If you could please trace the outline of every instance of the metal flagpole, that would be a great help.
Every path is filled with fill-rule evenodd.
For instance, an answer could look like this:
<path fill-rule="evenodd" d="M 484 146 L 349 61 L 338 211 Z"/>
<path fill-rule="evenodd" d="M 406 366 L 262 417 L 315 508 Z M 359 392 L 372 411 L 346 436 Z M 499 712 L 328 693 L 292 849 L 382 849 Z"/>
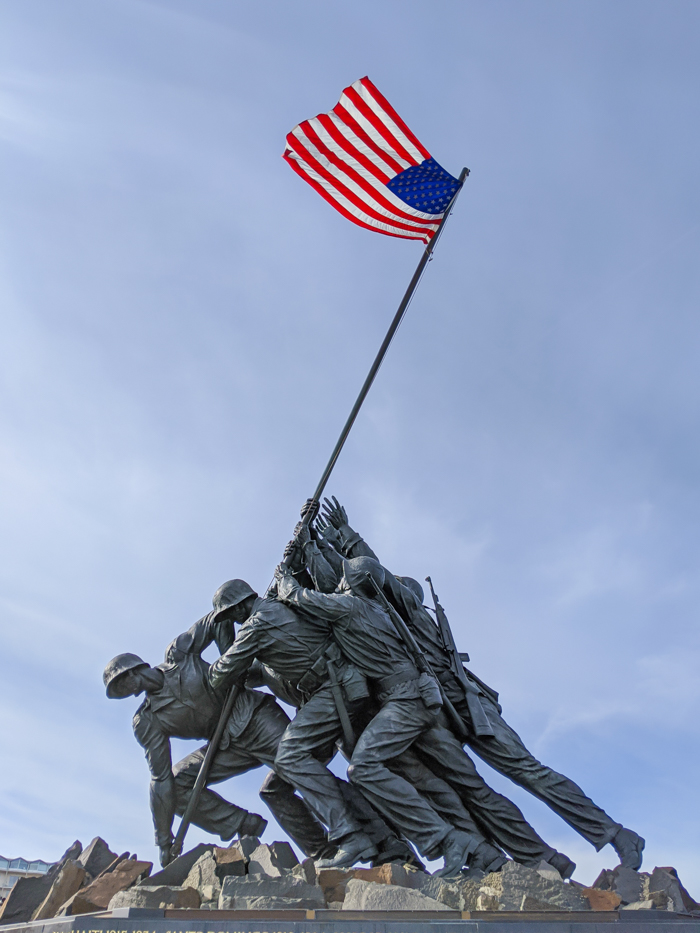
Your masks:
<path fill-rule="evenodd" d="M 443 216 L 433 237 L 427 245 L 355 402 L 314 493 L 313 500 L 319 501 L 363 403 L 372 385 L 389 347 L 404 316 L 425 269 L 469 172 L 469 168 L 463 168 L 458 180 L 460 184 Z M 179 855 L 182 849 L 184 838 L 197 805 L 201 792 L 204 788 L 210 765 L 217 750 L 224 726 L 230 714 L 238 690 L 234 686 L 229 694 L 214 735 L 209 745 L 171 850 L 171 858 Z M 313 512 L 310 508 L 303 517 L 304 524 L 310 523 Z"/>
<path fill-rule="evenodd" d="M 319 501 L 363 403 L 371 387 L 388 349 L 403 318 L 448 218 L 469 172 L 469 168 L 463 168 L 459 177 L 460 187 L 455 193 L 433 237 L 426 247 L 400 304 L 350 413 L 314 493 L 313 499 Z M 312 514 L 310 509 L 304 517 L 305 524 L 309 521 Z"/>

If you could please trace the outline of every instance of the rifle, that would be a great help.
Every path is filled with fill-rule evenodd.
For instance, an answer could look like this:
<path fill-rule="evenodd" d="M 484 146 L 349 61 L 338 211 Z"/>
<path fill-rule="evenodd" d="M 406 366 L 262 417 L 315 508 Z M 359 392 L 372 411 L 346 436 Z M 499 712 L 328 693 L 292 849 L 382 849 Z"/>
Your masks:
<path fill-rule="evenodd" d="M 435 609 L 436 619 L 445 651 L 448 656 L 451 669 L 464 691 L 466 700 L 475 734 L 479 736 L 493 736 L 494 732 L 479 699 L 479 691 L 469 679 L 463 665 L 463 660 L 469 660 L 469 656 L 458 651 L 446 614 L 436 595 L 430 576 L 425 579 L 429 584 Z"/>
<path fill-rule="evenodd" d="M 399 636 L 410 653 L 420 673 L 428 673 L 437 683 L 446 713 L 451 721 L 451 725 L 460 740 L 464 742 L 468 736 L 468 732 L 462 719 L 452 703 L 445 693 L 442 685 L 434 673 L 430 664 L 423 651 L 418 644 L 405 621 L 389 601 L 384 593 L 374 580 L 369 572 L 366 576 L 380 603 L 388 614 Z"/>

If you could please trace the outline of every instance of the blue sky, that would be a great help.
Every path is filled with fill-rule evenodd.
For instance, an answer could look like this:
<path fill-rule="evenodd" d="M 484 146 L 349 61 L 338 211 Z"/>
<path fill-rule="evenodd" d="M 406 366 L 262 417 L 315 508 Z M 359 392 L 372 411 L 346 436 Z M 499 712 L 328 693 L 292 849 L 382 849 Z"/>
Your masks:
<path fill-rule="evenodd" d="M 157 664 L 168 642 L 207 611 L 215 588 L 235 575 L 263 589 L 319 474 L 418 258 L 421 246 L 372 234 L 347 222 L 292 173 L 280 157 L 285 135 L 296 123 L 334 105 L 343 86 L 368 73 L 442 165 L 455 174 L 466 164 L 473 173 L 329 486 L 389 568 L 421 579 L 430 573 L 473 670 L 500 691 L 506 717 L 540 758 L 578 781 L 614 818 L 647 837 L 647 866 L 675 864 L 694 896 L 700 896 L 700 732 L 698 348 L 699 126 L 697 34 L 700 10 L 694 2 L 516 0 L 353 3 L 190 0 L 8 0 L 0 6 L 2 148 L 0 238 L 0 478 L 2 483 L 0 709 L 4 763 L 0 773 L 0 853 L 53 860 L 74 840 L 103 835 L 115 849 L 154 858 L 146 765 L 129 726 L 137 701 L 107 702 L 100 678 L 106 660 L 128 649 Z M 581 882 L 616 863 L 610 847 L 597 853 L 541 804 L 483 766 L 483 773 L 518 802 L 543 836 L 578 862 Z M 255 810 L 262 770 L 225 785 L 223 793 Z"/>

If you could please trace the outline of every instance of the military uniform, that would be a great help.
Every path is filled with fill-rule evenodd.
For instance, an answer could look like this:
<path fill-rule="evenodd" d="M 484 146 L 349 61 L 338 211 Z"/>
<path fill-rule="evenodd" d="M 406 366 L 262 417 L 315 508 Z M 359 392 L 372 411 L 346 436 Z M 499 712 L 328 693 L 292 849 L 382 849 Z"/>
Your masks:
<path fill-rule="evenodd" d="M 327 828 L 329 840 L 335 842 L 355 832 L 365 832 L 376 845 L 395 834 L 369 807 L 359 792 L 332 774 L 327 765 L 336 753 L 336 744 L 342 735 L 342 725 L 327 674 L 327 652 L 334 647 L 330 624 L 321 620 L 306 620 L 275 598 L 257 598 L 250 616 L 238 630 L 235 642 L 211 667 L 210 682 L 217 687 L 242 681 L 256 659 L 276 675 L 282 685 L 293 684 L 302 706 L 281 737 L 274 762 L 275 771 L 297 789 L 315 815 Z M 336 672 L 351 720 L 362 711 L 369 695 L 366 679 L 336 653 Z"/>
<path fill-rule="evenodd" d="M 385 578 L 386 595 L 410 627 L 428 657 L 447 695 L 463 719 L 470 733 L 465 743 L 487 764 L 540 799 L 598 850 L 612 841 L 622 827 L 588 797 L 576 783 L 537 760 L 526 747 L 518 734 L 503 719 L 497 693 L 486 686 L 467 669 L 466 673 L 473 690 L 471 702 L 467 701 L 464 689 L 452 671 L 437 627 L 428 613 L 409 589 L 401 585 L 392 574 L 387 572 Z M 341 549 L 347 557 L 366 556 L 377 558 L 372 549 L 349 525 L 340 529 Z M 492 734 L 479 734 L 474 723 L 474 698 L 478 704 L 476 709 L 489 725 Z M 504 843 L 506 851 L 513 851 Z"/>
<path fill-rule="evenodd" d="M 225 699 L 225 691 L 209 684 L 209 664 L 200 656 L 215 638 L 215 613 L 210 613 L 173 641 L 167 649 L 164 663 L 155 668 L 163 673 L 163 685 L 159 690 L 149 693 L 135 714 L 133 723 L 135 736 L 144 749 L 151 773 L 151 807 L 158 847 L 166 847 L 172 843 L 172 823 L 175 813 L 182 816 L 207 747 L 199 749 L 172 766 L 170 738 L 210 740 L 216 728 Z M 273 696 L 243 687 L 238 694 L 208 777 L 208 784 L 214 784 L 263 765 L 272 767 L 280 739 L 290 720 Z M 314 854 L 322 849 L 326 841 L 323 830 L 288 783 L 270 778 L 265 784 L 263 797 L 279 823 L 306 853 Z M 229 802 L 207 788 L 201 794 L 192 822 L 227 841 L 237 833 L 248 811 Z"/>
<path fill-rule="evenodd" d="M 453 828 L 407 780 L 389 769 L 386 763 L 407 751 L 436 722 L 437 708 L 429 709 L 422 698 L 418 672 L 388 617 L 375 602 L 349 592 L 326 594 L 302 588 L 289 573 L 278 580 L 279 599 L 299 610 L 313 624 L 330 623 L 335 638 L 343 654 L 372 684 L 381 708 L 362 733 L 352 754 L 348 775 L 351 783 L 357 784 L 371 804 L 427 857 L 436 857 L 440 851 L 440 845 Z M 473 849 L 483 840 L 479 837 L 473 839 Z"/>

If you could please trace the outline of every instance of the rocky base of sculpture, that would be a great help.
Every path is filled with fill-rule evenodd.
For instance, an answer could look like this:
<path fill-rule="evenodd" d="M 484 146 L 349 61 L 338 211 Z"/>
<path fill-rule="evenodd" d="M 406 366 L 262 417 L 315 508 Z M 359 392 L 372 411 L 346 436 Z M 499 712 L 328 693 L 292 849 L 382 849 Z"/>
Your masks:
<path fill-rule="evenodd" d="M 444 879 L 396 862 L 373 868 L 317 870 L 311 858 L 299 863 L 289 843 L 261 844 L 256 837 L 244 837 L 227 848 L 198 845 L 161 871 L 151 875 L 152 864 L 127 853 L 117 856 L 99 836 L 84 851 L 79 842 L 74 843 L 44 878 L 19 880 L 0 910 L 0 925 L 133 908 L 157 910 L 170 909 L 202 909 L 248 911 L 292 910 L 381 911 L 540 912 L 663 911 L 700 917 L 700 906 L 685 890 L 674 868 L 656 868 L 651 872 L 637 872 L 623 868 L 604 870 L 590 887 L 566 881 L 546 862 L 535 868 L 508 862 L 501 871 L 485 875 L 465 873 L 457 879 Z"/>

